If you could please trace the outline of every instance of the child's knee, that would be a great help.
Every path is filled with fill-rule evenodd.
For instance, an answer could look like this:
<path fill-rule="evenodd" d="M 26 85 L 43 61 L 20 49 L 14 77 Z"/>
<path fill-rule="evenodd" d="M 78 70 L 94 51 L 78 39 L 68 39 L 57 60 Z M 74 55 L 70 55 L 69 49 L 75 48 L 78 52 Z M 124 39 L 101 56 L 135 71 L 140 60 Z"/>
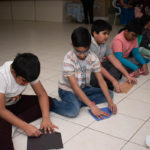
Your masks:
<path fill-rule="evenodd" d="M 73 118 L 77 117 L 78 113 L 79 115 L 80 108 L 75 106 L 76 105 L 72 105 L 68 111 L 67 116 L 68 117 Z"/>

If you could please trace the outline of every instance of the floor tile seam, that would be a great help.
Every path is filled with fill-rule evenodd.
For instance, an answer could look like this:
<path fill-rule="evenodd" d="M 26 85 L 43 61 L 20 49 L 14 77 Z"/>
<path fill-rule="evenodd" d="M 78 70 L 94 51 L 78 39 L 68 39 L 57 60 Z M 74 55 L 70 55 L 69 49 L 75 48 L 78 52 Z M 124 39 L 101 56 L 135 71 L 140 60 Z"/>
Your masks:
<path fill-rule="evenodd" d="M 150 80 L 150 79 L 146 79 L 143 83 L 139 85 L 139 88 L 143 85 Z"/>
<path fill-rule="evenodd" d="M 138 120 L 143 121 L 145 122 L 149 117 L 145 120 L 143 119 L 132 116 L 122 113 L 118 112 L 119 115 L 120 113 L 120 115 L 128 117 L 134 119 Z"/>
<path fill-rule="evenodd" d="M 135 144 L 139 146 L 141 146 L 145 148 L 146 148 L 146 145 L 144 145 L 131 141 L 128 142 L 134 144 Z"/>
<path fill-rule="evenodd" d="M 139 86 L 132 91 L 129 93 L 124 97 L 116 104 L 119 104 L 121 102 L 131 94 L 134 92 L 135 92 L 135 89 L 136 90 L 141 86 Z"/>
<path fill-rule="evenodd" d="M 123 101 L 123 100 L 129 96 L 138 89 L 144 84 L 144 83 L 141 85 L 140 85 L 128 94 L 117 103 L 118 104 Z M 146 79 L 145 83 L 147 81 Z M 131 97 L 129 97 L 129 98 L 130 98 Z"/>
<path fill-rule="evenodd" d="M 140 86 L 139 84 L 139 88 L 144 85 L 144 84 L 150 80 L 150 79 L 145 80 Z M 144 90 L 148 91 L 148 89 L 144 88 Z"/>
<path fill-rule="evenodd" d="M 137 86 L 133 91 L 130 91 L 132 92 L 128 94 L 128 96 L 134 92 L 136 92 L 134 91 L 138 89 L 144 84 L 145 84 L 145 82 L 149 81 L 147 80 L 150 80 L 150 79 L 148 79 L 143 82 L 143 83 L 139 84 L 138 88 Z M 138 82 L 136 83 L 138 84 Z"/>
<path fill-rule="evenodd" d="M 126 141 L 122 147 L 119 149 L 121 150 L 130 142 Z"/>
<path fill-rule="evenodd" d="M 133 143 L 131 140 L 136 134 L 145 124 L 148 120 L 147 118 L 147 121 L 143 122 L 143 123 L 137 130 L 130 138 L 128 141 L 127 139 L 127 141 L 122 147 L 120 150 L 121 150 L 129 143 Z M 134 143 L 138 145 L 140 144 Z"/>
<path fill-rule="evenodd" d="M 127 141 L 130 141 L 131 138 L 141 129 L 148 120 L 148 118 L 145 122 L 144 120 L 142 124 L 137 130 L 138 131 L 134 131 L 136 132 L 128 139 L 130 140 L 127 140 L 113 135 L 106 133 L 102 131 L 97 130 L 90 127 L 88 127 L 89 129 L 100 132 L 105 134 L 116 138 L 119 139 L 129 142 Z"/>
<path fill-rule="evenodd" d="M 150 102 L 149 102 L 142 100 L 138 99 L 138 100 L 132 97 L 127 97 L 132 100 L 129 101 L 135 101 L 147 104 L 150 104 Z"/>
<path fill-rule="evenodd" d="M 85 128 L 86 127 L 88 127 L 81 124 L 68 120 L 57 116 L 53 116 L 56 118 L 61 119 L 67 122 L 67 121 L 74 124 L 78 125 Z"/>
<path fill-rule="evenodd" d="M 91 125 L 97 121 L 93 120 L 87 127 L 88 128 L 90 128 Z"/>
<path fill-rule="evenodd" d="M 142 128 L 148 121 L 148 118 L 146 121 L 142 123 L 142 124 L 136 131 L 129 139 L 128 142 L 131 142 L 131 140 Z"/>
<path fill-rule="evenodd" d="M 88 129 L 101 133 L 105 135 L 107 135 L 120 140 L 127 141 L 129 140 L 121 138 L 120 137 L 109 134 L 105 132 L 94 129 L 90 127 L 88 127 Z"/>
<path fill-rule="evenodd" d="M 138 132 L 146 123 L 148 121 L 145 121 L 137 130 L 129 139 L 120 150 L 121 150 L 129 143 L 133 143 L 137 145 L 141 145 L 136 143 L 135 143 L 130 140 L 138 133 Z"/>
<path fill-rule="evenodd" d="M 26 136 L 27 136 L 23 130 L 20 131 L 19 129 L 21 129 L 17 127 L 15 133 L 16 131 L 18 133 L 17 137 L 18 135 L 22 134 Z M 40 123 L 36 123 L 36 124 L 33 125 L 35 126 L 40 125 L 38 124 Z M 35 120 L 36 121 L 39 119 L 41 119 L 41 117 Z M 31 124 L 33 122 L 35 121 L 33 121 L 28 124 Z M 16 137 L 16 136 L 13 136 L 13 138 Z"/>
<path fill-rule="evenodd" d="M 65 144 L 71 140 L 72 138 L 76 136 L 80 133 L 86 129 L 88 128 L 86 127 L 84 127 L 84 128 L 79 131 L 79 132 L 74 135 L 69 139 L 65 142 L 63 143 Z M 29 137 L 23 132 L 17 131 L 19 134 L 13 137 L 14 138 L 22 134 L 23 135 L 27 137 Z"/>
<path fill-rule="evenodd" d="M 17 131 L 16 135 L 13 135 L 12 138 L 14 138 L 22 134 L 22 133 Z"/>
<path fill-rule="evenodd" d="M 82 132 L 88 128 L 86 127 L 82 129 L 77 133 L 70 138 L 65 142 L 63 143 L 65 144 L 72 140 L 74 138 Z"/>
<path fill-rule="evenodd" d="M 70 138 L 65 142 L 63 143 L 65 144 L 71 140 L 73 138 L 79 134 L 86 129 L 88 129 L 86 127 L 82 129 L 77 133 Z M 25 132 L 20 132 L 18 131 L 19 134 L 13 137 L 14 138 L 22 134 L 22 135 L 26 135 L 24 136 L 29 137 L 25 134 L 23 133 Z"/>
<path fill-rule="evenodd" d="M 24 135 L 24 136 L 28 137 L 25 133 L 24 131 L 17 131 L 17 135 L 13 136 L 13 138 L 14 138 L 20 135 Z"/>
<path fill-rule="evenodd" d="M 120 101 L 116 103 L 117 105 L 121 102 L 126 98 L 128 97 L 126 95 L 125 97 L 120 100 Z"/>

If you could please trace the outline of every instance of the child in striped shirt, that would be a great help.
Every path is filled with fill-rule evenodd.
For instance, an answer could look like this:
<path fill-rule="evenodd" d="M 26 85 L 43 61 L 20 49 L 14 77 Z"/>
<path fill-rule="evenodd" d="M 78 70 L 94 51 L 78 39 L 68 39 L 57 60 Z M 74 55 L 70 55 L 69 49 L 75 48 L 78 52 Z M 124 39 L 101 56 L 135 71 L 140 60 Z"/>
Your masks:
<path fill-rule="evenodd" d="M 117 106 L 112 102 L 113 92 L 108 90 L 108 88 L 101 74 L 101 72 L 100 63 L 98 58 L 94 53 L 89 50 L 91 43 L 91 38 L 90 34 L 86 28 L 80 27 L 76 29 L 75 29 L 72 34 L 71 36 L 73 49 L 67 53 L 64 59 L 63 66 L 63 71 L 62 77 L 59 82 L 59 95 L 62 100 L 63 101 L 60 101 L 54 100 L 54 104 L 52 110 L 53 111 L 59 114 L 69 117 L 75 117 L 77 116 L 79 112 L 81 107 L 86 106 L 90 108 L 92 113 L 98 118 L 103 118 L 103 115 L 107 116 L 108 114 L 100 110 L 96 105 L 96 104 L 108 101 L 108 105 L 115 115 L 117 111 Z M 91 72 L 94 72 L 98 80 L 99 84 L 101 88 L 95 88 L 90 86 L 90 78 Z"/>

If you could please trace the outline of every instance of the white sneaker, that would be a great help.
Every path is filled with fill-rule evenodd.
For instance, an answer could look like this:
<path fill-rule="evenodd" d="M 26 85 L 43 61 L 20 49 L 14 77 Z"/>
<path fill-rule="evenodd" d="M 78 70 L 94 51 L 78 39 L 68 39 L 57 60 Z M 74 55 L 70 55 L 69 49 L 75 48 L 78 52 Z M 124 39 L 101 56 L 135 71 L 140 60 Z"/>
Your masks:
<path fill-rule="evenodd" d="M 146 142 L 145 140 L 146 144 L 146 145 L 149 149 L 150 147 L 150 135 L 147 135 L 146 138 Z"/>

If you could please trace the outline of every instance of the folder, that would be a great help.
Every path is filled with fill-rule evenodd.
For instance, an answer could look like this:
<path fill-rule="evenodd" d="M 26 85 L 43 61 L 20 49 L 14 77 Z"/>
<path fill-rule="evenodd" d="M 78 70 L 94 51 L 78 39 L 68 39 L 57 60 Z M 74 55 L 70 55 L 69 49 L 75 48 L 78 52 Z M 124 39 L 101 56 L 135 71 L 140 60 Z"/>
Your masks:
<path fill-rule="evenodd" d="M 132 88 L 134 84 L 129 84 L 126 80 L 125 82 L 121 84 L 121 93 L 128 93 L 128 91 Z"/>
<path fill-rule="evenodd" d="M 90 109 L 88 110 L 89 112 L 96 121 L 98 121 L 110 118 L 112 114 L 112 112 L 109 107 L 103 107 L 105 108 L 100 108 L 100 110 L 107 113 L 109 115 L 107 116 L 101 115 L 105 118 L 104 119 L 102 118 L 98 119 L 91 111 Z"/>
<path fill-rule="evenodd" d="M 27 146 L 27 150 L 43 150 L 54 149 L 58 149 L 63 148 L 63 145 L 61 135 L 59 132 L 51 132 L 53 133 L 49 134 L 50 133 L 44 134 L 43 130 L 41 130 L 43 134 L 38 137 L 28 137 Z"/>

